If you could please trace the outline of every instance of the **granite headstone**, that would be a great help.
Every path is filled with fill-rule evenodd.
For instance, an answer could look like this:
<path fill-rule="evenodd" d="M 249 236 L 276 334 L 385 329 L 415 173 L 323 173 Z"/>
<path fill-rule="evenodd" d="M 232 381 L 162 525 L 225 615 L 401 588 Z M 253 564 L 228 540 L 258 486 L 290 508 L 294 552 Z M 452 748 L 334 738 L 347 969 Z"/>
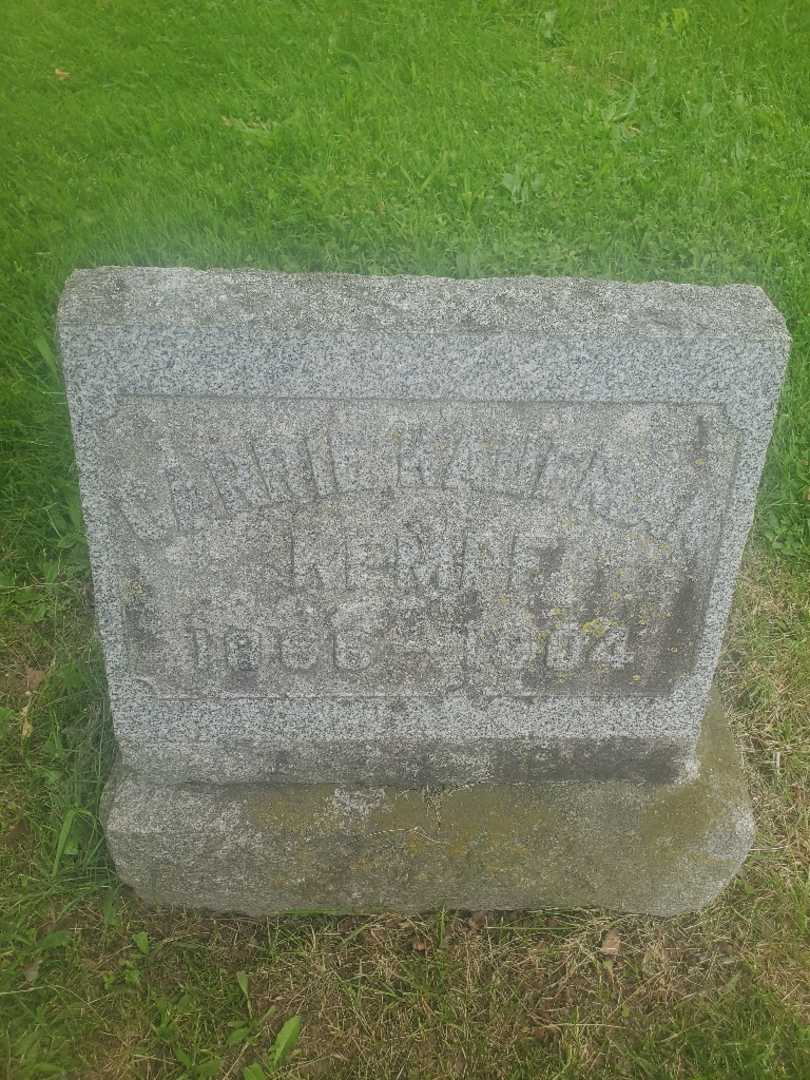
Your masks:
<path fill-rule="evenodd" d="M 665 911 L 704 903 L 736 869 L 750 842 L 750 815 L 732 753 L 721 750 L 722 770 L 706 755 L 726 738 L 710 692 L 789 348 L 783 320 L 760 289 L 524 278 L 471 281 L 149 268 L 76 271 L 63 293 L 58 325 L 92 559 L 96 601 L 120 760 L 106 797 L 107 836 L 120 873 L 151 899 L 256 912 L 301 908 L 511 907 L 563 902 Z M 640 863 L 596 875 L 611 827 Z M 703 809 L 676 842 L 666 799 Z M 453 831 L 479 812 L 484 825 L 459 839 Z M 669 886 L 661 852 L 679 850 Z M 429 853 L 457 851 L 447 864 Z"/>

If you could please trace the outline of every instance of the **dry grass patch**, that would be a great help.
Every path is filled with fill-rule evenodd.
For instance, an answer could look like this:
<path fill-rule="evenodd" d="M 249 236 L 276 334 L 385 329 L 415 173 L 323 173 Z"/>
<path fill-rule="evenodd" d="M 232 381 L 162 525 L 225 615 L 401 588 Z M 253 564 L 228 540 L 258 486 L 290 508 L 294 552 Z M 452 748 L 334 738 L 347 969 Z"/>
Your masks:
<path fill-rule="evenodd" d="M 810 830 L 807 747 L 802 735 L 810 693 L 810 625 L 800 577 L 758 554 L 747 562 L 720 679 L 743 749 L 759 821 L 756 847 L 740 878 L 706 912 L 672 919 L 639 918 L 590 912 L 440 913 L 419 920 L 399 916 L 251 919 L 149 909 L 119 888 L 100 852 L 95 828 L 81 835 L 53 870 L 65 807 L 97 791 L 109 741 L 108 722 L 86 723 L 98 699 L 97 658 L 91 654 L 66 677 L 60 664 L 37 691 L 32 737 L 23 744 L 16 735 L 7 757 L 12 827 L 1 851 L 8 915 L 0 1008 L 8 1022 L 6 1060 L 23 1063 L 14 1078 L 49 1074 L 38 1066 L 63 1062 L 65 1076 L 241 1078 L 243 1069 L 268 1056 L 284 1020 L 297 1014 L 302 1020 L 301 1037 L 284 1071 L 291 1077 L 399 1078 L 466 1077 L 598 1077 L 800 1076 L 810 1028 L 808 841 Z M 72 693 L 86 703 L 83 725 L 62 724 L 60 709 Z M 46 791 L 31 789 L 36 776 Z"/>

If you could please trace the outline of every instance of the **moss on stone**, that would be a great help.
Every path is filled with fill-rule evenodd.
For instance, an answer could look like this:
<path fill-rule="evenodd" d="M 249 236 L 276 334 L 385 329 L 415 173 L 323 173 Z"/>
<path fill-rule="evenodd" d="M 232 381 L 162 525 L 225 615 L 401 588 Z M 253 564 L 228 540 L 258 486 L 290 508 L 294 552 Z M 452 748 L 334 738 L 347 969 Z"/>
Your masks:
<path fill-rule="evenodd" d="M 519 907 L 591 905 L 664 914 L 702 906 L 733 875 L 751 844 L 751 818 L 735 749 L 716 700 L 708 712 L 699 746 L 699 775 L 683 785 L 548 782 L 541 785 L 477 785 L 434 792 L 402 789 L 341 789 L 326 785 L 239 789 L 246 847 L 282 848 L 291 878 L 298 882 L 293 894 L 274 877 L 272 890 L 279 900 L 268 899 L 266 910 L 322 906 L 368 911 L 388 906 L 416 910 L 444 905 L 462 907 Z"/>

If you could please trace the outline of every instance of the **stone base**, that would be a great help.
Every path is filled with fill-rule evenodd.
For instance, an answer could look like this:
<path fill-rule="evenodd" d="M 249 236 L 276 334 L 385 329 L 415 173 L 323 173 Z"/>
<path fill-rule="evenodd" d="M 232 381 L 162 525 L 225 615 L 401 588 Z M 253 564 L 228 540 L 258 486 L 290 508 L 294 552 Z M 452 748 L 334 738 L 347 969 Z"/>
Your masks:
<path fill-rule="evenodd" d="M 698 750 L 698 778 L 681 785 L 557 782 L 535 785 L 480 785 L 436 791 L 406 789 L 292 785 L 164 786 L 119 769 L 105 791 L 103 813 L 108 843 L 121 877 L 146 901 L 260 915 L 300 911 L 370 912 L 384 910 L 412 912 L 443 907 L 480 910 L 595 906 L 623 911 L 668 915 L 700 908 L 714 898 L 739 868 L 753 841 L 752 815 L 737 753 L 719 707 L 708 712 Z"/>

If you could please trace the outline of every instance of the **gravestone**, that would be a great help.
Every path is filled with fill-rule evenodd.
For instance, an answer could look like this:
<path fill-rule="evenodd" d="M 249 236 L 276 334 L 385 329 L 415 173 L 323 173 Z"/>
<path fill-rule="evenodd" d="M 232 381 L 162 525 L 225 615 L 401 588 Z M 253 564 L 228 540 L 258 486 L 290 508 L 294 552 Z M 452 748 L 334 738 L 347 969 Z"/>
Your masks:
<path fill-rule="evenodd" d="M 103 801 L 107 839 L 120 875 L 149 900 L 245 911 L 526 907 L 591 904 L 662 913 L 698 907 L 716 894 L 740 864 L 751 843 L 751 816 L 738 764 L 711 687 L 790 343 L 781 317 L 760 289 L 520 278 L 473 281 L 143 268 L 76 271 L 61 298 L 59 329 L 119 759 Z"/>

